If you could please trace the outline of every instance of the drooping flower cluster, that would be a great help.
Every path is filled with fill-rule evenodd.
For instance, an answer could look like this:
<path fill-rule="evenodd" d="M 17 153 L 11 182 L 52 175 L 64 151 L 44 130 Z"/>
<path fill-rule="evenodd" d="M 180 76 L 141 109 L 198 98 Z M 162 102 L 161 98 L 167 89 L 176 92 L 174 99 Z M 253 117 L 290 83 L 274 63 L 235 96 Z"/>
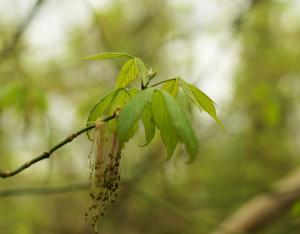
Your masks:
<path fill-rule="evenodd" d="M 88 211 L 85 215 L 87 221 L 91 224 L 97 234 L 99 230 L 99 221 L 102 215 L 103 216 L 108 204 L 113 203 L 117 197 L 117 193 L 120 183 L 120 170 L 121 148 L 116 133 L 111 131 L 107 123 L 99 121 L 96 122 L 96 127 L 94 130 L 94 137 L 91 151 L 89 157 L 89 167 L 90 173 L 89 178 L 91 183 L 90 192 L 90 196 L 91 200 L 90 205 Z"/>

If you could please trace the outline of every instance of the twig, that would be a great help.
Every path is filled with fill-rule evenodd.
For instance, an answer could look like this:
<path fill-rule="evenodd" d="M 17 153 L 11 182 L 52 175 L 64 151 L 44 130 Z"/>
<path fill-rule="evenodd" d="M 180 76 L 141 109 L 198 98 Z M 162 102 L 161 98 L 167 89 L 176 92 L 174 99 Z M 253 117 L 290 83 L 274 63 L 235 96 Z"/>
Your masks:
<path fill-rule="evenodd" d="M 0 56 L 3 57 L 7 56 L 10 52 L 12 52 L 23 34 L 26 30 L 28 26 L 34 17 L 36 13 L 41 5 L 45 0 L 37 0 L 36 2 L 28 14 L 28 16 L 24 19 L 15 33 L 11 40 L 7 45 L 7 46 L 0 51 Z"/>
<path fill-rule="evenodd" d="M 65 193 L 71 192 L 84 191 L 89 189 L 89 183 L 85 182 L 86 183 L 80 183 L 65 185 L 49 187 L 45 187 L 27 188 L 21 188 L 9 189 L 0 191 L 0 197 L 24 196 L 28 196 L 51 195 Z"/>
<path fill-rule="evenodd" d="M 43 153 L 35 158 L 27 162 L 16 169 L 11 171 L 0 171 L 0 177 L 3 178 L 11 177 L 21 172 L 27 168 L 40 161 L 46 159 L 48 159 L 55 151 L 74 140 L 74 139 L 83 133 L 95 128 L 95 124 L 93 124 L 80 130 L 75 133 L 72 134 L 59 143 L 53 147 L 48 151 Z M 106 122 L 116 117 L 117 113 L 115 112 L 113 115 L 104 117 L 102 120 L 102 121 Z"/>

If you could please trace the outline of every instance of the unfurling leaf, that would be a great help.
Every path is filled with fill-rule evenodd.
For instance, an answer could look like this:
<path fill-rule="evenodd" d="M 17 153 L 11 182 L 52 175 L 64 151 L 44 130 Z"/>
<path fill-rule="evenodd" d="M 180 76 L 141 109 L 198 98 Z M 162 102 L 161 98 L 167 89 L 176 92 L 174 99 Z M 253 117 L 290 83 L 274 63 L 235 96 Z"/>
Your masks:
<path fill-rule="evenodd" d="M 176 97 L 178 93 L 179 87 L 179 80 L 180 79 L 177 78 L 167 81 L 163 84 L 162 89 L 166 91 L 172 95 L 174 97 Z"/>
<path fill-rule="evenodd" d="M 149 77 L 147 75 L 147 70 L 146 66 L 143 61 L 139 58 L 135 58 L 136 66 L 137 66 L 138 74 L 140 77 L 142 81 L 143 87 L 145 87 L 149 81 Z"/>
<path fill-rule="evenodd" d="M 104 52 L 106 53 L 102 53 L 98 54 L 85 57 L 84 57 L 81 59 L 88 60 L 99 60 L 112 59 L 124 57 L 127 58 L 133 58 L 135 57 L 131 55 L 126 53 L 120 53 L 108 52 Z"/>
<path fill-rule="evenodd" d="M 185 93 L 198 107 L 201 111 L 202 109 L 206 112 L 224 129 L 224 127 L 222 123 L 218 117 L 216 113 L 216 109 L 215 104 L 212 99 L 211 99 L 203 92 L 199 89 L 193 85 L 189 84 L 183 80 L 181 78 L 180 83 L 182 88 Z"/>
<path fill-rule="evenodd" d="M 140 92 L 128 101 L 122 110 L 117 120 L 117 131 L 121 145 L 127 141 L 128 141 L 131 136 L 131 132 L 134 127 L 139 119 L 141 118 L 143 112 L 146 105 L 149 101 L 152 95 L 154 90 L 150 88 Z"/>
<path fill-rule="evenodd" d="M 136 79 L 138 74 L 138 71 L 136 63 L 136 59 L 128 59 L 122 67 L 118 75 L 116 83 L 116 88 L 120 88 L 125 87 L 130 83 Z"/>

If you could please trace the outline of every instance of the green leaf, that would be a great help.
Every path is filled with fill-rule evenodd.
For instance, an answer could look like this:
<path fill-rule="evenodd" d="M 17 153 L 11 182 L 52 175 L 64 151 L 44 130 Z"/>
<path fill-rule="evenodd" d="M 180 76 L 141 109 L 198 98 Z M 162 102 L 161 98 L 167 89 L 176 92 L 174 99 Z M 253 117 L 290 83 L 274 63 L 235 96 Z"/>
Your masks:
<path fill-rule="evenodd" d="M 153 138 L 155 134 L 155 125 L 152 113 L 151 105 L 148 102 L 147 105 L 146 105 L 143 113 L 142 116 L 143 123 L 145 131 L 146 142 L 143 146 L 142 144 L 143 147 L 148 145 L 151 141 Z"/>
<path fill-rule="evenodd" d="M 224 127 L 222 123 L 218 117 L 216 111 L 216 109 L 214 101 L 211 99 L 203 92 L 195 86 L 188 83 L 181 79 L 180 83 L 183 90 L 186 94 L 198 107 L 201 111 L 202 109 L 206 112 L 224 129 Z"/>
<path fill-rule="evenodd" d="M 176 147 L 178 141 L 177 136 L 176 130 L 172 124 L 172 122 L 169 115 L 167 111 L 166 112 L 167 108 L 161 91 L 155 91 L 152 98 L 151 104 L 153 117 L 155 124 L 160 131 L 160 134 L 164 144 L 167 150 L 167 159 L 170 159 L 172 156 Z"/>
<path fill-rule="evenodd" d="M 126 61 L 118 75 L 116 84 L 116 88 L 126 87 L 126 86 L 137 78 L 138 70 L 136 64 L 135 59 L 130 59 Z"/>
<path fill-rule="evenodd" d="M 178 93 L 179 87 L 179 80 L 180 79 L 177 78 L 167 81 L 163 84 L 162 89 L 166 91 L 172 95 L 174 97 L 176 97 Z"/>
<path fill-rule="evenodd" d="M 141 78 L 143 86 L 144 87 L 148 84 L 149 80 L 149 77 L 147 75 L 147 70 L 146 66 L 143 61 L 139 58 L 135 58 L 136 65 L 138 72 L 138 74 Z"/>
<path fill-rule="evenodd" d="M 88 117 L 87 124 L 85 125 L 89 126 L 93 124 L 96 120 L 99 117 L 103 115 L 107 112 L 113 101 L 116 96 L 122 89 L 117 89 L 113 90 L 96 103 L 90 112 Z M 92 138 L 89 130 L 87 133 L 88 138 L 91 140 L 92 140 Z"/>
<path fill-rule="evenodd" d="M 146 105 L 149 101 L 152 95 L 154 90 L 152 89 L 147 89 L 145 90 L 140 92 L 129 100 L 121 111 L 121 112 L 117 120 L 117 133 L 119 137 L 120 143 L 122 144 L 129 140 L 131 136 L 131 132 L 138 120 L 142 116 L 144 109 Z"/>
<path fill-rule="evenodd" d="M 98 117 L 100 117 L 104 115 L 112 115 L 117 108 L 122 108 L 129 99 L 129 98 L 134 96 L 137 92 L 137 90 L 135 89 L 127 90 L 123 88 L 121 88 L 113 90 L 96 103 L 90 112 L 88 118 L 87 122 L 87 126 L 94 124 L 94 123 Z M 111 130 L 115 130 L 115 120 L 111 120 L 109 123 Z M 87 133 L 89 139 L 92 140 L 92 138 L 89 130 Z"/>
<path fill-rule="evenodd" d="M 104 53 L 98 54 L 85 57 L 84 57 L 81 59 L 88 60 L 98 60 L 113 59 L 122 57 L 133 58 L 135 57 L 131 55 L 126 53 L 120 53 L 110 52 L 106 52 Z"/>
<path fill-rule="evenodd" d="M 166 109 L 168 113 L 171 121 L 176 130 L 179 140 L 185 144 L 188 151 L 191 157 L 190 160 L 191 161 L 194 159 L 198 152 L 198 142 L 196 138 L 190 122 L 190 121 L 185 113 L 181 108 L 174 97 L 172 97 L 169 93 L 165 91 L 161 91 L 165 103 Z"/>
<path fill-rule="evenodd" d="M 110 106 L 105 114 L 109 115 L 113 115 L 113 114 L 118 108 L 120 109 L 129 101 L 131 97 L 135 96 L 137 94 L 138 90 L 135 89 L 127 90 L 123 88 L 117 93 L 117 94 L 112 101 L 110 105 Z M 116 119 L 112 119 L 114 120 L 109 121 L 109 126 L 111 130 L 112 131 L 116 131 Z"/>

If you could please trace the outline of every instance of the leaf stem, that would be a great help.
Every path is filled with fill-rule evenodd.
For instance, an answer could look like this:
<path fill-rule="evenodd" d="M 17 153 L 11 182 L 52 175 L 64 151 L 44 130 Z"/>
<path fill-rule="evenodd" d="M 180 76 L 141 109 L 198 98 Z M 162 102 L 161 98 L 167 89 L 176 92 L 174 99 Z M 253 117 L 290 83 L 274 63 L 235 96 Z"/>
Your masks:
<path fill-rule="evenodd" d="M 178 78 L 170 78 L 172 79 L 168 79 L 154 84 L 149 87 L 154 87 L 164 83 L 168 81 L 176 80 Z"/>

